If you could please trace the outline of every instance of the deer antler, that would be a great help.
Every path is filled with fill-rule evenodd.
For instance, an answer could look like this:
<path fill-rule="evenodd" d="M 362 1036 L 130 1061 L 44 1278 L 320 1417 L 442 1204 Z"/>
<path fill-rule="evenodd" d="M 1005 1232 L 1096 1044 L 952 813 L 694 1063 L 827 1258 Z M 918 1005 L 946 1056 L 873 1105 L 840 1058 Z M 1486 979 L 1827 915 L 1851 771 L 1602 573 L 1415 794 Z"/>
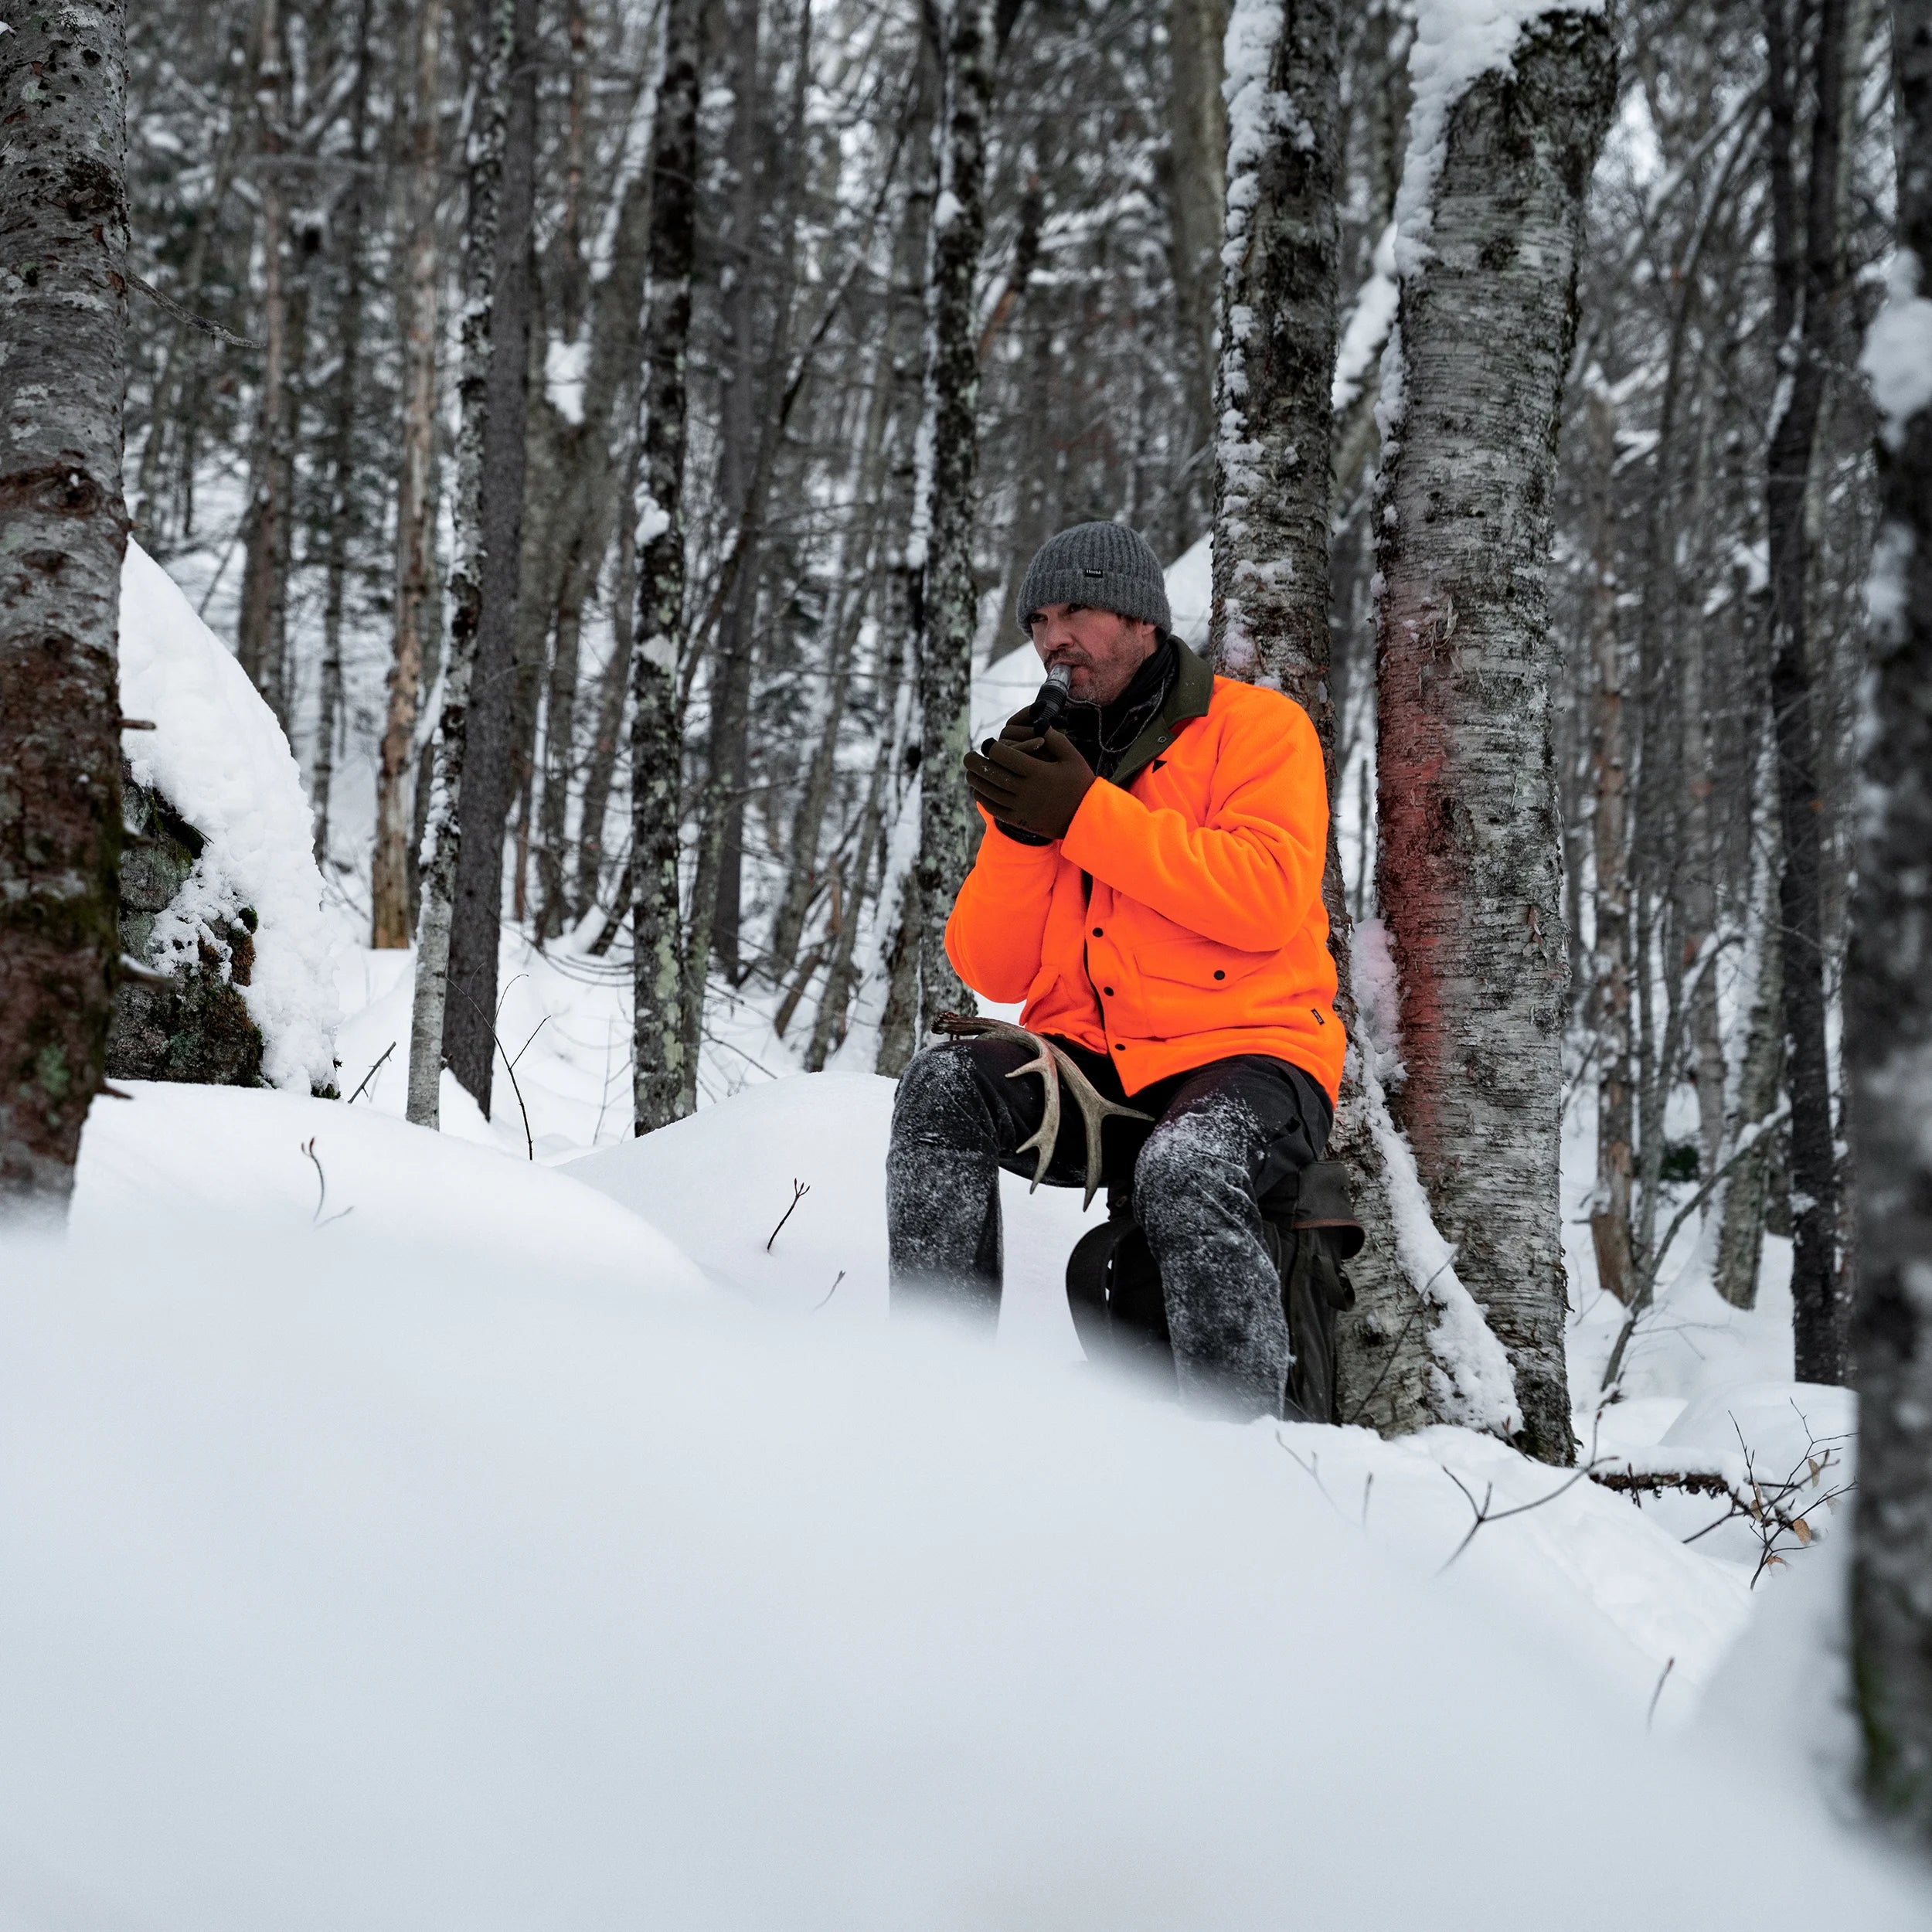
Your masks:
<path fill-rule="evenodd" d="M 1050 1040 L 1005 1022 L 946 1012 L 937 1018 L 934 1031 L 947 1036 L 1002 1039 L 1032 1050 L 1036 1056 L 1008 1074 L 1008 1079 L 1039 1073 L 1045 1087 L 1045 1112 L 1040 1128 L 1015 1151 L 1019 1154 L 1037 1151 L 1038 1158 L 1029 1192 L 1035 1191 L 1046 1172 L 1057 1138 L 1061 1114 L 1060 1080 L 1065 1078 L 1083 1121 L 1087 1155 L 1083 1207 L 1090 1206 L 1102 1177 L 1101 1129 L 1107 1117 L 1150 1121 L 1151 1115 L 1109 1100 L 1099 1094 L 1071 1057 Z"/>

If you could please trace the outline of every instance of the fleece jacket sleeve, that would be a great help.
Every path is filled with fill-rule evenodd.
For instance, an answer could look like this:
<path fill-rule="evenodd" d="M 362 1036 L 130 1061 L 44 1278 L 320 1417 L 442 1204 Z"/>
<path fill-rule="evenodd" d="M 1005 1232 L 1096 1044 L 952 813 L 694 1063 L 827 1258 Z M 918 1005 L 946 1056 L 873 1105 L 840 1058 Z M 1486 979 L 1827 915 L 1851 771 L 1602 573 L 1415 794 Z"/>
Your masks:
<path fill-rule="evenodd" d="M 1043 940 L 1061 855 L 1058 843 L 1036 846 L 1009 838 L 998 830 L 981 808 L 985 829 L 975 862 L 961 890 L 945 929 L 947 955 L 965 984 L 990 1001 L 1009 1004 L 1023 1000 L 1041 968 Z"/>
<path fill-rule="evenodd" d="M 1320 893 L 1327 844 L 1328 808 L 1323 760 L 1312 724 L 1300 706 L 1277 692 L 1248 692 L 1223 721 L 1206 824 L 1197 827 L 1179 811 L 1150 805 L 1111 784 L 1097 782 L 1087 791 L 1062 843 L 1064 857 L 1097 879 L 1203 937 L 1247 951 L 1277 949 L 1304 923 Z"/>

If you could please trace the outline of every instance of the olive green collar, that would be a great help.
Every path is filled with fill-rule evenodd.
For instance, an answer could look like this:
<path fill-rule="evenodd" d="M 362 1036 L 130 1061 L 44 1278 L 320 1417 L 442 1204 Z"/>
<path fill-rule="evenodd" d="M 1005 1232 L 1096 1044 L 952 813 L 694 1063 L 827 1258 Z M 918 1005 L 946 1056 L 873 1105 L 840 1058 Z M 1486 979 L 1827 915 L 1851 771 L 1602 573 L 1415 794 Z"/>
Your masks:
<path fill-rule="evenodd" d="M 1175 680 L 1159 711 L 1124 753 L 1109 781 L 1124 790 L 1142 769 L 1168 747 L 1187 723 L 1209 715 L 1215 675 L 1208 665 L 1177 638 L 1173 641 L 1179 667 Z"/>

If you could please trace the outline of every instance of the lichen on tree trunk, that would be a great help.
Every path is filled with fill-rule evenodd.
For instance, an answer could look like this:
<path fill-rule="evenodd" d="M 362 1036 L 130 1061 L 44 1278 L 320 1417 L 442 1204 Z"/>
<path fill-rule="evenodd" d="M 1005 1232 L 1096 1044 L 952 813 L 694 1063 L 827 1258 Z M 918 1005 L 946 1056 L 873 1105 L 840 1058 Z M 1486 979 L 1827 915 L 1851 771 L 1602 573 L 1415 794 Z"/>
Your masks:
<path fill-rule="evenodd" d="M 0 37 L 0 484 L 5 566 L 0 572 L 0 1216 L 20 1218 L 63 1210 L 89 1104 L 101 1084 L 116 964 L 121 766 L 115 656 L 121 568 L 128 527 L 121 486 L 126 349 L 125 22 L 121 0 L 49 0 L 43 6 L 10 9 L 12 30 Z"/>
<path fill-rule="evenodd" d="M 1574 1455 L 1563 1349 L 1566 1297 L 1560 1226 L 1560 1046 L 1568 973 L 1550 717 L 1555 656 L 1548 624 L 1546 583 L 1558 406 L 1572 341 L 1584 193 L 1614 101 L 1614 44 L 1606 16 L 1553 10 L 1524 27 L 1509 71 L 1485 73 L 1449 109 L 1427 240 L 1406 264 L 1383 397 L 1402 411 L 1385 456 L 1378 538 L 1380 890 L 1400 977 L 1402 1046 L 1409 1078 L 1394 1098 L 1440 1229 L 1458 1247 L 1458 1270 L 1509 1352 L 1531 1453 L 1563 1463 Z"/>

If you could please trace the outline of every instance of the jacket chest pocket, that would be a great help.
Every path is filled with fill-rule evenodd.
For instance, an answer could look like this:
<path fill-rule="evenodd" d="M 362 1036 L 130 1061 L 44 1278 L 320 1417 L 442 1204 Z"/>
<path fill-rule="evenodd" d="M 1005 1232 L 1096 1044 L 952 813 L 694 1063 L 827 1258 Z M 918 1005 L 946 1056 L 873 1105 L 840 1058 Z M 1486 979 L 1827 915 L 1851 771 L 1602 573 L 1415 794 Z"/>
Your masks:
<path fill-rule="evenodd" d="M 1274 955 L 1270 954 L 1242 952 L 1205 939 L 1146 941 L 1135 947 L 1135 958 L 1149 999 L 1166 995 L 1204 999 L 1240 985 Z"/>

